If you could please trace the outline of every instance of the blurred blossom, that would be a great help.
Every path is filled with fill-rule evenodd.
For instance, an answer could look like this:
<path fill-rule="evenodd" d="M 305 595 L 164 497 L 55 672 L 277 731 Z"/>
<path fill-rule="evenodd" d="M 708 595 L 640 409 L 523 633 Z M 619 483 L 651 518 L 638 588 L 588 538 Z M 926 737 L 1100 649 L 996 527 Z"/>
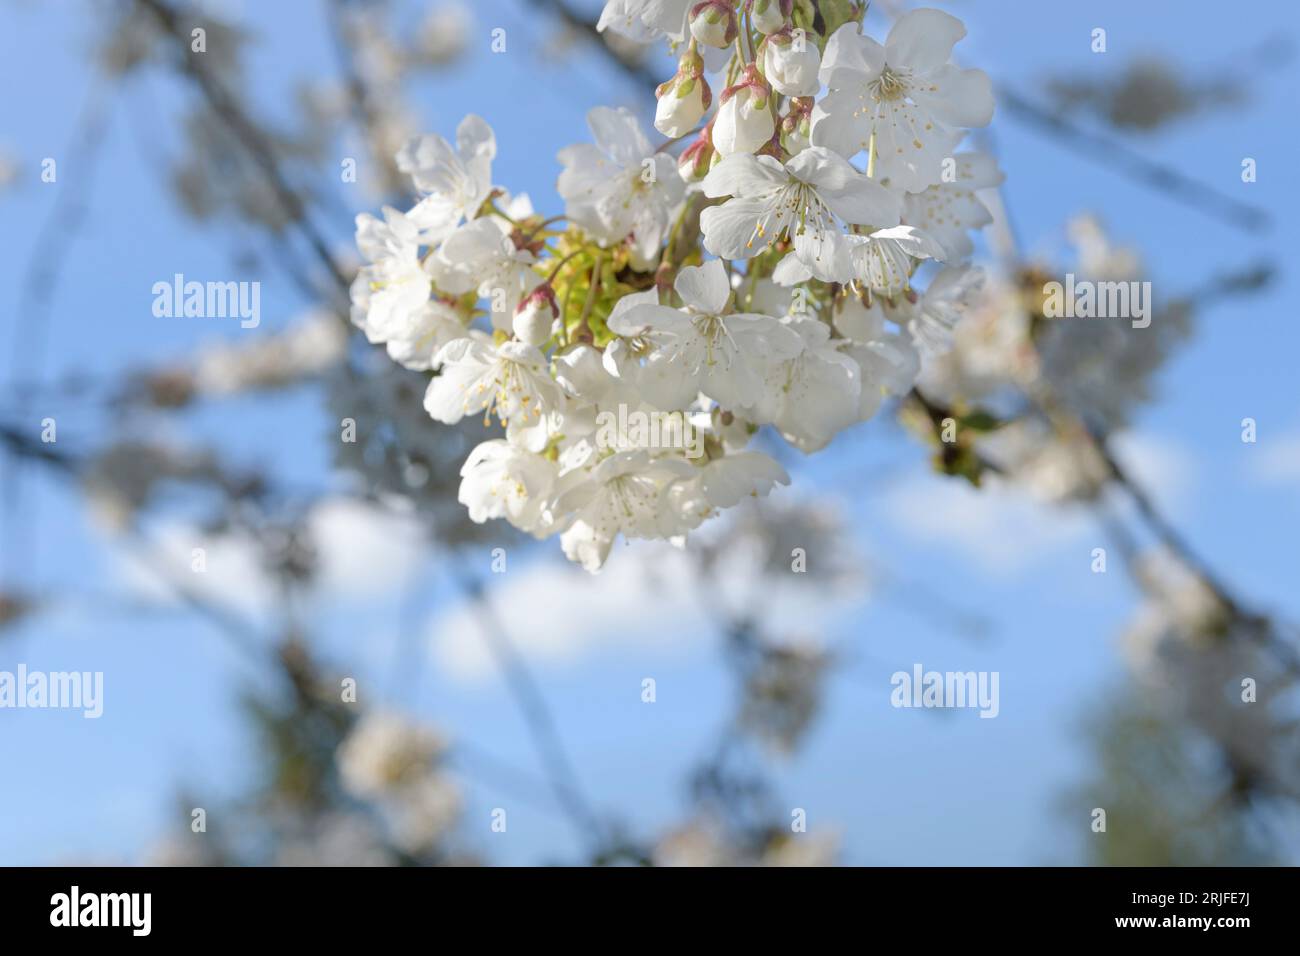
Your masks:
<path fill-rule="evenodd" d="M 431 8 L 418 28 L 414 50 L 416 62 L 439 67 L 449 65 L 459 58 L 466 48 L 474 20 L 469 8 L 460 2 L 440 4 Z"/>
<path fill-rule="evenodd" d="M 321 374 L 336 366 L 346 355 L 347 331 L 334 314 L 324 311 L 312 311 L 283 332 L 247 339 L 237 338 L 200 350 L 195 365 L 195 385 L 201 394 L 219 396 L 254 390 L 282 388 Z"/>
<path fill-rule="evenodd" d="M 840 839 L 837 834 L 827 832 L 791 833 L 773 830 L 760 835 L 757 846 L 745 846 L 743 841 L 730 840 L 723 829 L 711 821 L 700 819 L 691 822 L 667 834 L 652 848 L 653 865 L 664 867 L 730 867 L 737 866 L 816 867 L 835 865 L 840 851 Z"/>
<path fill-rule="evenodd" d="M 1295 676 L 1260 641 L 1273 622 L 1244 615 L 1227 606 L 1200 575 L 1168 551 L 1160 550 L 1139 557 L 1135 574 L 1147 597 L 1121 638 L 1124 655 L 1148 694 L 1156 695 L 1161 711 L 1179 722 L 1179 726 L 1215 742 L 1223 755 L 1222 771 L 1227 772 L 1233 790 L 1300 795 L 1300 737 L 1296 720 L 1300 707 Z M 1252 681 L 1255 692 L 1247 699 L 1244 680 Z"/>
<path fill-rule="evenodd" d="M 311 867 L 326 866 L 371 867 L 392 866 L 397 863 L 395 856 L 385 845 L 376 827 L 362 816 L 344 813 L 329 813 L 319 817 L 303 819 L 300 835 L 287 837 L 280 842 L 274 865 Z"/>
<path fill-rule="evenodd" d="M 1031 352 L 1028 341 L 1031 316 L 1013 279 L 995 274 L 989 276 L 969 311 L 953 330 L 954 346 L 949 352 L 929 358 L 923 368 L 919 383 L 926 394 L 950 402 L 958 397 L 973 399 L 985 397 L 1025 377 Z"/>
<path fill-rule="evenodd" d="M 1109 467 L 1087 435 L 1079 433 L 1060 434 L 1041 419 L 1024 418 L 1012 422 L 983 439 L 981 449 L 1016 481 L 1041 500 L 1051 503 L 1093 499 L 1111 477 Z"/>
<path fill-rule="evenodd" d="M 759 649 L 759 658 L 745 676 L 740 711 L 740 723 L 763 744 L 786 756 L 794 754 L 820 708 L 825 679 L 830 665 L 830 656 L 810 642 L 802 641 L 784 646 L 764 646 Z"/>
<path fill-rule="evenodd" d="M 339 748 L 338 765 L 344 788 L 354 796 L 373 802 L 386 822 L 394 841 L 407 852 L 416 853 L 426 851 L 449 832 L 463 809 L 459 786 L 441 770 L 439 764 L 446 752 L 446 741 L 438 732 L 390 713 L 371 713 L 361 719 Z"/>
<path fill-rule="evenodd" d="M 714 867 L 732 865 L 727 850 L 713 830 L 697 822 L 671 832 L 661 839 L 654 849 L 652 857 L 654 864 L 661 867 Z"/>
<path fill-rule="evenodd" d="M 212 853 L 213 845 L 204 835 L 183 832 L 165 836 L 150 847 L 144 855 L 143 865 L 153 867 L 192 867 L 216 865 Z"/>
<path fill-rule="evenodd" d="M 448 835 L 460 817 L 463 807 L 463 800 L 459 786 L 448 776 L 430 774 L 381 798 L 379 802 L 380 810 L 388 824 L 393 840 L 408 853 L 419 853 L 426 851 Z"/>
<path fill-rule="evenodd" d="M 1068 223 L 1067 233 L 1074 249 L 1074 262 L 1050 268 L 1026 267 L 1013 276 L 991 276 L 970 311 L 954 329 L 954 350 L 927 362 L 920 381 L 926 394 L 950 402 L 962 399 L 993 398 L 1012 389 L 1031 392 L 1044 385 L 1084 421 L 1107 430 L 1127 424 L 1135 409 L 1151 400 L 1156 372 L 1191 333 L 1190 303 L 1158 297 L 1149 328 L 1134 328 L 1126 318 L 1044 318 L 1045 284 L 1071 272 L 1077 280 L 1138 282 L 1146 279 L 1137 253 L 1115 245 L 1095 218 L 1083 215 Z"/>
<path fill-rule="evenodd" d="M 1140 278 L 1143 263 L 1135 249 L 1115 246 L 1099 221 L 1091 215 L 1082 215 L 1067 223 L 1067 234 L 1076 251 L 1079 272 L 1090 278 L 1102 280 L 1128 280 Z"/>
<path fill-rule="evenodd" d="M 104 71 L 111 75 L 125 75 L 144 64 L 166 56 L 164 38 L 154 14 L 140 3 L 122 4 L 123 12 L 110 27 L 99 50 L 99 61 Z M 241 81 L 243 48 L 249 37 L 244 31 L 213 13 L 194 11 L 187 16 L 187 28 L 204 30 L 206 63 L 208 67 L 232 86 L 238 86 Z"/>
<path fill-rule="evenodd" d="M 382 15 L 382 7 L 355 7 L 349 22 L 350 33 L 355 49 L 357 68 L 367 80 L 383 87 L 389 87 L 399 84 L 402 78 L 403 55 L 400 45 L 390 34 Z"/>
<path fill-rule="evenodd" d="M 437 732 L 390 713 L 371 713 L 361 719 L 340 747 L 338 758 L 340 774 L 345 788 L 358 797 L 367 798 L 380 796 L 424 780 L 435 762 L 446 752 L 446 740 Z"/>
<path fill-rule="evenodd" d="M 1136 578 L 1146 597 L 1123 634 L 1121 642 L 1125 655 L 1136 674 L 1144 681 L 1162 683 L 1169 679 L 1163 659 L 1174 644 L 1205 644 L 1211 636 L 1221 636 L 1229 619 L 1228 611 L 1207 582 L 1169 551 L 1163 549 L 1140 555 L 1135 567 Z"/>

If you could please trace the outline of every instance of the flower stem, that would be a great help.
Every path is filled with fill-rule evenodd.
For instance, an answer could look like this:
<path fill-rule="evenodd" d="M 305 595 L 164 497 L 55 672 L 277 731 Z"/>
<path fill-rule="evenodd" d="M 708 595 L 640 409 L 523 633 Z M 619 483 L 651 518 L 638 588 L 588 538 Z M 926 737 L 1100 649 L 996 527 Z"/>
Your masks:
<path fill-rule="evenodd" d="M 589 326 L 589 318 L 594 306 L 601 280 L 601 271 L 604 261 L 604 254 L 602 250 L 597 256 L 591 275 L 591 282 L 580 318 L 578 327 L 579 331 L 585 331 L 588 340 L 595 340 Z"/>

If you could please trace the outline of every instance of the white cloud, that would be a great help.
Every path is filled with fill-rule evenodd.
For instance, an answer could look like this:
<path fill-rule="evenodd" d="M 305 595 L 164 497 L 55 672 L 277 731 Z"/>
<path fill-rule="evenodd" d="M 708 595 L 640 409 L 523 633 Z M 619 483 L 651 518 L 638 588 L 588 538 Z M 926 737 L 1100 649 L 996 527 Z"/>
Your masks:
<path fill-rule="evenodd" d="M 921 542 L 942 546 L 966 556 L 978 567 L 999 575 L 1014 575 L 1080 538 L 1091 524 L 1080 508 L 1054 508 L 1031 497 L 1027 492 L 990 478 L 979 490 L 960 479 L 927 474 L 915 481 L 897 484 L 885 495 L 881 507 L 887 519 L 906 535 Z"/>
<path fill-rule="evenodd" d="M 258 564 L 256 544 L 244 533 L 207 534 L 195 527 L 173 523 L 157 527 L 151 533 L 152 547 L 148 549 L 121 547 L 118 568 L 122 585 L 140 599 L 154 604 L 169 605 L 180 603 L 175 588 L 181 588 L 206 601 L 248 614 L 255 614 L 270 606 L 274 599 L 273 584 Z M 196 549 L 202 549 L 202 555 L 196 555 Z"/>
<path fill-rule="evenodd" d="M 1249 468 L 1249 475 L 1258 483 L 1271 485 L 1284 484 L 1300 484 L 1300 432 L 1290 432 L 1275 438 L 1260 438 L 1253 448 L 1254 453 Z"/>
<path fill-rule="evenodd" d="M 417 521 L 405 515 L 350 498 L 325 499 L 314 508 L 309 518 L 309 530 L 318 550 L 319 568 L 317 588 L 320 599 L 378 597 L 394 592 L 414 570 L 430 548 Z"/>
<path fill-rule="evenodd" d="M 572 565 L 542 558 L 522 567 L 511 566 L 509 573 L 491 578 L 486 592 L 501 626 L 522 654 L 534 661 L 553 664 L 570 662 L 597 648 L 649 641 L 668 647 L 711 633 L 696 595 L 691 560 L 669 545 L 638 541 L 628 547 L 616 549 L 602 573 L 595 577 Z M 454 678 L 474 681 L 494 674 L 497 668 L 476 610 L 464 600 L 435 616 L 428 629 L 434 660 Z"/>
<path fill-rule="evenodd" d="M 990 476 L 979 490 L 960 479 L 927 473 L 914 481 L 895 483 L 880 505 L 886 519 L 911 538 L 950 549 L 970 559 L 976 567 L 998 576 L 1014 576 L 1049 557 L 1097 537 L 1098 527 L 1087 508 L 1077 504 L 1056 506 L 1036 500 L 1028 491 Z M 1115 453 L 1121 464 L 1168 510 L 1184 504 L 1193 487 L 1194 472 L 1189 454 L 1167 439 L 1127 432 L 1115 440 Z"/>
<path fill-rule="evenodd" d="M 600 575 L 593 576 L 566 562 L 543 558 L 499 576 L 493 575 L 487 590 L 496 616 L 518 651 L 535 664 L 564 667 L 600 650 L 635 644 L 677 653 L 716 650 L 726 609 L 742 610 L 760 616 L 765 634 L 774 639 L 823 640 L 844 612 L 859 601 L 863 592 L 833 592 L 798 575 L 764 575 L 756 565 L 757 555 L 744 547 L 729 548 L 720 561 L 716 576 L 701 586 L 696 558 L 666 543 L 639 541 L 615 550 Z M 431 651 L 436 664 L 453 678 L 475 682 L 498 672 L 475 609 L 462 602 L 436 615 L 428 626 Z M 705 602 L 716 602 L 712 611 Z"/>
<path fill-rule="evenodd" d="M 153 603 L 173 604 L 177 597 L 168 581 L 173 581 L 206 600 L 254 617 L 270 610 L 279 598 L 276 583 L 261 563 L 261 549 L 251 535 L 240 530 L 211 534 L 188 524 L 170 523 L 157 526 L 150 533 L 152 548 L 148 553 L 126 546 L 118 547 L 120 583 L 136 596 Z M 428 551 L 417 522 L 408 517 L 355 499 L 341 497 L 325 499 L 316 505 L 307 518 L 307 529 L 316 549 L 317 571 L 312 603 L 332 605 L 344 601 L 380 598 L 400 589 Z M 202 571 L 194 571 L 195 549 L 203 548 Z"/>

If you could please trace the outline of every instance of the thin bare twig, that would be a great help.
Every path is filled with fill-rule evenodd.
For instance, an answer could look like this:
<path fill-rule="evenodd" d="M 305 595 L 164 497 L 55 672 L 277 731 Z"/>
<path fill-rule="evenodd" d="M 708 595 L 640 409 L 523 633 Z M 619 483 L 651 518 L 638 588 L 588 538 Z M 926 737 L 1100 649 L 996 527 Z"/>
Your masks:
<path fill-rule="evenodd" d="M 166 33 L 176 41 L 182 69 L 200 89 L 208 103 L 245 148 L 263 175 L 286 214 L 296 225 L 345 299 L 349 284 L 341 269 L 331 253 L 325 236 L 315 225 L 304 201 L 283 174 L 270 143 L 216 76 L 208 68 L 203 58 L 189 55 L 189 34 L 177 11 L 161 0 L 136 0 L 152 14 Z"/>
<path fill-rule="evenodd" d="M 510 639 L 480 581 L 465 571 L 457 575 L 460 587 L 471 602 L 489 647 L 522 712 L 556 799 L 567 815 L 581 841 L 599 851 L 607 837 L 606 828 L 586 797 L 566 751 L 550 708 L 516 646 Z"/>

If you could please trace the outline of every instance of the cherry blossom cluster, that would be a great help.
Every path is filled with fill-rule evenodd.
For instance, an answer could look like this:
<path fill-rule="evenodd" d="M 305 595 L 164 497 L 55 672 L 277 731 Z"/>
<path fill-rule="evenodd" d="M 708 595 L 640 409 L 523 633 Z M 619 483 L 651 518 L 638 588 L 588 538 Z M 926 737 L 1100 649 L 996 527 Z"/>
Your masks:
<path fill-rule="evenodd" d="M 587 114 L 592 140 L 560 150 L 557 189 L 564 215 L 545 219 L 528 202 L 491 184 L 496 137 L 484 119 L 470 115 L 458 127 L 454 143 L 430 134 L 406 144 L 396 159 L 420 196 L 410 210 L 357 216 L 357 243 L 366 261 L 352 288 L 353 322 L 398 363 L 433 373 L 423 404 L 434 420 L 452 425 L 471 415 L 495 416 L 504 431 L 474 448 L 461 470 L 460 500 L 477 523 L 498 517 L 539 538 L 559 533 L 565 554 L 592 572 L 601 568 L 618 536 L 679 541 L 717 512 L 790 481 L 781 464 L 749 443 L 764 426 L 803 453 L 821 450 L 841 431 L 874 415 L 886 396 L 910 390 L 926 356 L 944 348 L 978 281 L 970 232 L 992 221 L 976 192 L 1002 181 L 991 156 L 957 149 L 967 129 L 988 124 L 994 104 L 987 75 L 949 62 L 964 25 L 946 13 L 922 8 L 900 17 L 882 44 L 862 33 L 863 10 L 848 0 L 812 4 L 806 0 L 609 0 L 598 25 L 639 41 L 667 40 L 679 56 L 677 72 L 659 87 L 654 126 L 667 140 L 655 143 L 630 110 L 597 107 Z"/>

